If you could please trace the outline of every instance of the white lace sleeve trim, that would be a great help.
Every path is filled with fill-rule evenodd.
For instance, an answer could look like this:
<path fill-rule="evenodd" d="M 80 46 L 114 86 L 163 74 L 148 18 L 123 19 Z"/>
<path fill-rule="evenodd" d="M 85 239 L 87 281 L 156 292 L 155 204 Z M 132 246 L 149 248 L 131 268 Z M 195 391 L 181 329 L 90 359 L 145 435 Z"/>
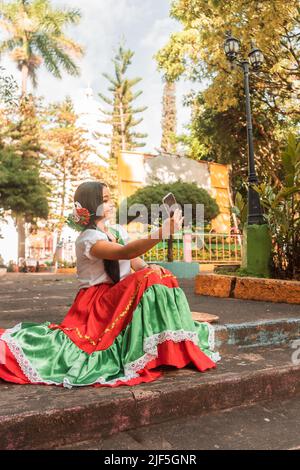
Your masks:
<path fill-rule="evenodd" d="M 95 260 L 96 259 L 90 252 L 91 247 L 99 240 L 103 240 L 107 241 L 107 238 L 105 234 L 99 231 L 93 230 L 94 233 L 92 233 L 87 236 L 81 241 L 84 245 L 84 250 L 83 252 L 86 257 L 91 260 Z"/>

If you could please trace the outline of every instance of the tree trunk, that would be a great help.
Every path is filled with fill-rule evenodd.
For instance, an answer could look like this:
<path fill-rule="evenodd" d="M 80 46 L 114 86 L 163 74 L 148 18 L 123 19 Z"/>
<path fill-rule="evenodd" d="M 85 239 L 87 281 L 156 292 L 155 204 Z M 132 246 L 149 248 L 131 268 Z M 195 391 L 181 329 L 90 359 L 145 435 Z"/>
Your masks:
<path fill-rule="evenodd" d="M 23 215 L 19 215 L 16 219 L 16 222 L 18 234 L 18 261 L 20 257 L 25 259 L 25 220 Z"/>
<path fill-rule="evenodd" d="M 126 141 L 125 130 L 124 113 L 122 99 L 122 95 L 120 95 L 120 117 L 121 131 L 122 147 L 122 151 L 125 151 L 126 149 Z"/>
<path fill-rule="evenodd" d="M 162 126 L 162 133 L 161 148 L 164 152 L 169 153 L 176 153 L 177 150 L 176 145 L 173 141 L 172 136 L 176 135 L 177 120 L 176 99 L 176 86 L 175 82 L 166 81 L 164 88 L 163 97 L 163 112 L 161 124 Z"/>
<path fill-rule="evenodd" d="M 24 215 L 21 214 L 16 217 L 16 222 L 18 234 L 18 260 L 21 256 L 21 258 L 25 258 L 25 242 L 26 238 L 25 227 L 25 220 Z M 25 63 L 22 66 L 22 97 L 26 96 L 27 91 L 28 71 L 28 67 Z"/>
<path fill-rule="evenodd" d="M 23 64 L 22 67 L 22 97 L 26 96 L 27 92 L 28 73 L 29 72 L 28 67 L 26 64 Z"/>
<path fill-rule="evenodd" d="M 64 163 L 63 177 L 62 184 L 61 203 L 60 214 L 61 220 L 64 216 L 65 209 L 66 191 L 66 182 L 67 178 L 66 171 L 66 165 Z M 62 234 L 62 227 L 61 222 L 60 220 L 58 232 L 57 243 L 59 243 L 61 242 Z"/>

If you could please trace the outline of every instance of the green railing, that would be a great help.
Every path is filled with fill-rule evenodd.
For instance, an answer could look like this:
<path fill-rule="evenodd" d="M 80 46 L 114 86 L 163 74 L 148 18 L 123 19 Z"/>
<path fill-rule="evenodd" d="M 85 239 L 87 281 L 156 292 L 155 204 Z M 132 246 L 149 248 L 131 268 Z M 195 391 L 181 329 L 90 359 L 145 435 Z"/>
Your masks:
<path fill-rule="evenodd" d="M 206 233 L 193 233 L 192 236 L 191 250 L 192 260 L 200 263 L 213 264 L 240 264 L 242 257 L 242 237 L 241 235 Z M 167 261 L 168 247 L 168 241 L 164 240 L 158 244 L 142 257 L 147 261 L 153 262 L 158 261 Z M 173 261 L 184 261 L 184 243 L 182 238 L 178 237 L 173 239 Z"/>

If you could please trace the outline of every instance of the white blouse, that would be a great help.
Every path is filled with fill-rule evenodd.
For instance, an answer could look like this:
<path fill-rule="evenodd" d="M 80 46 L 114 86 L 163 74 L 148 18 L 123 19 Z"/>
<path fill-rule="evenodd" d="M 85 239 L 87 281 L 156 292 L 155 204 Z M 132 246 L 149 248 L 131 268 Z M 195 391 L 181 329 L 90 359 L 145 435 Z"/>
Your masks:
<path fill-rule="evenodd" d="M 90 252 L 91 247 L 99 240 L 104 240 L 109 241 L 107 234 L 99 229 L 87 229 L 80 233 L 75 243 L 77 262 L 77 278 L 79 282 L 79 289 L 92 286 L 103 282 L 114 283 L 104 269 L 104 261 L 93 256 Z M 130 260 L 119 260 L 120 270 L 120 280 L 124 279 L 127 275 L 131 274 L 131 269 Z M 111 225 L 111 227 L 118 230 L 125 244 L 130 240 L 128 233 L 120 224 Z"/>

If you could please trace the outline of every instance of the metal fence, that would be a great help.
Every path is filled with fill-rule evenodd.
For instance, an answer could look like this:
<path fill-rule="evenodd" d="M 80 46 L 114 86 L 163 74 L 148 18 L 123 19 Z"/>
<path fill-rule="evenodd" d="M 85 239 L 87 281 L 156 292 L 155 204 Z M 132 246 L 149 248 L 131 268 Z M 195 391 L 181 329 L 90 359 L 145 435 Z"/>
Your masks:
<path fill-rule="evenodd" d="M 193 233 L 191 236 L 191 243 L 190 247 L 191 255 L 191 260 L 196 262 L 210 264 L 227 265 L 225 264 L 237 265 L 241 264 L 242 254 L 242 236 L 237 234 L 205 233 Z M 158 244 L 146 254 L 142 256 L 146 261 L 154 262 L 157 261 L 167 261 L 168 249 L 168 241 L 164 240 Z M 183 261 L 185 257 L 184 241 L 182 237 L 173 239 L 173 261 Z"/>
<path fill-rule="evenodd" d="M 242 236 L 238 234 L 210 233 L 192 233 L 189 246 L 190 256 L 190 260 L 204 264 L 215 264 L 220 265 L 233 264 L 240 265 L 242 257 Z M 168 240 L 163 240 L 141 257 L 146 261 L 152 262 L 167 261 L 168 257 Z M 186 259 L 186 239 L 175 236 L 173 240 L 173 261 L 182 261 Z M 74 243 L 70 241 L 63 241 L 60 247 L 59 258 L 68 263 L 75 262 L 75 251 Z M 144 234 L 130 232 L 130 237 L 132 240 L 140 238 L 144 236 Z"/>

